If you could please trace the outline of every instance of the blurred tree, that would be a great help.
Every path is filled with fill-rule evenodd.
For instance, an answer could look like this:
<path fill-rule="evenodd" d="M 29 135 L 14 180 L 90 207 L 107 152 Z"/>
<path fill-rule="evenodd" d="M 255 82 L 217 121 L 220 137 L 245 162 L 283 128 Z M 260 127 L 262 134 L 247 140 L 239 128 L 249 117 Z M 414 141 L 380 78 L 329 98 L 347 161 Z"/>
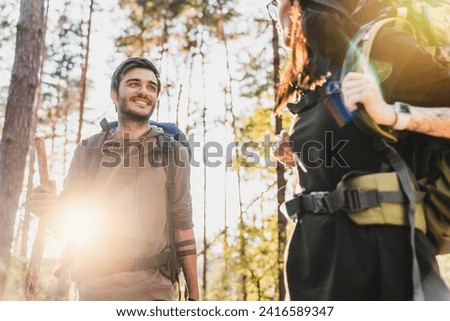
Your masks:
<path fill-rule="evenodd" d="M 81 44 L 83 37 L 81 29 L 82 20 L 69 13 L 74 10 L 73 2 L 66 0 L 56 20 L 48 24 L 52 29 L 45 33 L 48 35 L 48 46 L 44 52 L 45 56 L 40 69 L 42 74 L 41 81 L 36 94 L 35 107 L 39 116 L 38 123 L 39 135 L 51 139 L 51 148 L 48 152 L 50 168 L 57 168 L 64 173 L 66 169 L 68 148 L 71 142 L 73 144 L 75 139 L 69 140 L 70 135 L 74 136 L 77 131 L 70 131 L 71 124 L 68 120 L 69 114 L 75 114 L 77 110 L 73 108 L 79 104 L 79 89 L 80 77 L 77 70 L 81 63 Z M 29 243 L 28 237 L 34 235 L 29 232 L 30 224 L 37 219 L 31 216 L 26 206 L 24 211 L 18 211 L 19 216 L 23 212 L 16 235 L 18 239 L 16 243 L 21 245 L 18 254 L 22 260 L 26 259 Z M 34 171 L 32 159 L 34 155 L 34 149 L 31 149 L 28 173 L 27 196 L 32 188 L 33 184 L 32 176 Z M 40 297 L 46 293 L 36 293 L 28 298 L 32 298 L 36 295 Z M 33 262 L 40 262 L 43 257 L 35 257 Z M 15 282 L 23 283 L 19 277 Z M 36 252 L 41 255 L 41 251 Z"/>
<path fill-rule="evenodd" d="M 284 301 L 286 293 L 284 282 L 284 272 L 283 270 L 284 252 L 286 244 L 286 226 L 287 224 L 286 219 L 280 209 L 281 205 L 285 200 L 286 184 L 286 180 L 284 176 L 285 171 L 283 163 L 277 162 L 276 168 L 277 174 L 277 217 L 278 247 L 278 262 L 277 266 L 278 274 L 278 289 L 279 296 L 278 300 Z M 272 39 L 273 57 L 273 81 L 275 93 L 277 93 L 280 82 L 280 64 L 279 43 L 278 30 L 276 24 L 278 23 L 272 20 L 272 27 L 273 35 Z M 282 117 L 275 117 L 275 134 L 278 136 L 283 129 L 283 121 Z M 277 95 L 275 94 L 275 103 L 277 99 Z"/>
<path fill-rule="evenodd" d="M 279 66 L 278 46 L 274 47 L 278 41 L 267 20 L 255 20 L 251 22 L 258 25 L 257 32 L 249 28 L 248 33 L 251 37 L 259 38 L 259 44 L 255 43 L 255 47 L 262 44 L 268 46 L 261 38 L 267 38 L 267 42 L 272 41 L 274 48 L 273 53 L 262 48 L 256 48 L 249 45 L 250 50 L 243 49 L 239 52 L 240 66 L 237 73 L 240 85 L 239 90 L 241 97 L 248 100 L 248 104 L 252 107 L 251 112 L 240 116 L 235 122 L 236 131 L 235 136 L 241 147 L 241 154 L 239 163 L 243 168 L 244 189 L 248 190 L 247 185 L 258 180 L 263 192 L 257 198 L 262 207 L 254 209 L 255 201 L 250 202 L 242 212 L 246 216 L 246 220 L 241 220 L 239 225 L 241 238 L 241 253 L 242 258 L 239 265 L 242 277 L 242 282 L 243 299 L 251 297 L 261 290 L 261 283 L 257 282 L 257 271 L 243 273 L 251 263 L 245 260 L 248 251 L 246 242 L 257 235 L 249 235 L 246 225 L 253 226 L 259 220 L 264 220 L 267 214 L 267 209 L 272 207 L 273 199 L 282 196 L 283 202 L 285 193 L 284 170 L 270 156 L 270 149 L 275 137 L 275 133 L 280 131 L 280 125 L 283 120 L 286 127 L 290 125 L 290 117 L 287 113 L 280 119 L 275 119 L 272 109 L 276 88 L 266 80 L 272 78 L 277 83 L 276 78 Z M 278 228 L 265 231 L 272 235 L 277 252 L 270 255 L 277 260 L 272 266 L 276 286 L 270 299 L 283 300 L 285 295 L 283 269 L 283 256 L 284 252 L 286 227 L 284 218 L 277 215 L 275 219 L 278 223 Z M 273 58 L 275 65 L 266 64 Z M 249 221 L 250 212 L 253 216 L 253 222 Z M 278 189 L 272 189 L 277 185 Z"/>
<path fill-rule="evenodd" d="M 23 215 L 20 220 L 20 224 L 16 235 L 16 244 L 21 246 L 18 254 L 25 264 L 28 250 L 28 238 L 31 216 L 29 208 L 25 201 Z M 28 176 L 26 186 L 26 195 L 25 199 L 26 201 L 31 194 L 33 186 L 33 179 L 35 171 L 34 169 L 35 161 L 34 136 L 30 134 L 28 157 Z M 39 110 L 42 104 L 41 94 L 42 82 L 43 68 L 46 57 L 46 53 L 45 38 L 42 44 L 42 57 L 39 69 L 38 87 L 36 92 L 33 109 L 33 114 L 36 114 L 37 110 Z M 49 5 L 49 1 L 47 1 L 45 10 L 44 23 L 44 36 L 47 32 Z M 38 118 L 33 116 L 32 128 L 35 130 L 37 125 Z M 26 267 L 24 263 L 24 271 Z"/>
<path fill-rule="evenodd" d="M 225 246 L 219 244 L 219 248 L 211 252 L 209 260 L 209 266 L 211 277 L 207 300 L 231 300 L 272 301 L 276 296 L 278 275 L 277 270 L 278 261 L 277 256 L 277 218 L 272 211 L 271 215 L 266 216 L 253 222 L 248 222 L 239 227 L 239 230 L 234 233 L 230 232 L 229 239 L 229 245 Z M 245 251 L 246 252 L 242 253 L 239 246 L 241 233 L 246 240 Z M 262 200 L 266 202 L 274 195 L 265 195 Z M 246 275 L 245 279 L 247 283 L 242 283 L 242 275 Z M 221 273 L 227 267 L 228 273 Z M 225 287 L 228 291 L 223 291 Z"/>
<path fill-rule="evenodd" d="M 84 110 L 87 86 L 87 73 L 89 65 L 90 43 L 91 34 L 92 18 L 93 13 L 94 9 L 94 0 L 91 0 L 89 8 L 89 17 L 86 23 L 87 25 L 87 32 L 85 38 L 84 45 L 82 49 L 83 53 L 83 62 L 81 66 L 82 72 L 81 71 L 80 90 L 79 113 L 78 131 L 77 134 L 77 138 L 76 142 L 79 143 L 81 139 L 82 128 L 84 120 Z"/>
<path fill-rule="evenodd" d="M 2 182 L 0 196 L 0 226 L 2 226 L 2 232 L 0 236 L 0 299 L 4 294 L 7 272 L 11 256 L 10 250 L 13 235 L 14 223 L 20 194 L 22 189 L 26 159 L 29 146 L 29 136 L 35 133 L 32 127 L 33 120 L 36 116 L 33 112 L 33 104 L 38 84 L 39 69 L 41 65 L 44 36 L 44 0 L 21 0 L 20 16 L 17 28 L 17 34 L 14 65 L 9 90 L 9 94 L 6 109 L 5 123 L 0 148 L 0 181 Z"/>
<path fill-rule="evenodd" d="M 13 41 L 16 35 L 17 15 L 18 12 L 15 0 L 5 0 L 0 3 L 0 70 L 3 75 L 9 75 L 11 71 L 11 67 L 13 62 L 8 53 L 11 47 L 14 49 Z M 5 82 L 7 77 L 0 80 L 0 132 L 3 131 L 4 120 L 8 93 L 8 88 L 9 84 Z"/>
<path fill-rule="evenodd" d="M 51 24 L 52 28 L 48 32 L 48 39 L 47 58 L 45 62 L 41 93 L 42 104 L 38 112 L 39 121 L 38 126 L 38 132 L 43 136 L 52 140 L 51 149 L 49 155 L 49 165 L 52 170 L 57 164 L 61 164 L 64 172 L 66 168 L 67 158 L 66 153 L 68 145 L 76 141 L 77 130 L 73 127 L 73 123 L 67 120 L 71 115 L 75 116 L 80 111 L 75 107 L 80 106 L 81 96 L 81 78 L 79 70 L 83 63 L 83 53 L 85 34 L 83 34 L 83 26 L 85 22 L 82 17 L 72 15 L 71 12 L 75 11 L 80 4 L 69 0 L 66 0 L 60 10 L 57 21 Z M 69 136 L 75 137 L 69 140 Z"/>

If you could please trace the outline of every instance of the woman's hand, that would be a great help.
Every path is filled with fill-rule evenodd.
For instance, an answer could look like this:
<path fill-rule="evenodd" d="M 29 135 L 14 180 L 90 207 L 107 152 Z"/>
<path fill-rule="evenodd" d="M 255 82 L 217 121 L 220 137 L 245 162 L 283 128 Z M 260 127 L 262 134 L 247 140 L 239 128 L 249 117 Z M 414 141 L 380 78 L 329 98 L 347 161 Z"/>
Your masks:
<path fill-rule="evenodd" d="M 380 89 L 374 76 L 370 74 L 351 72 L 345 76 L 341 87 L 344 98 L 345 105 L 351 110 L 356 110 L 357 106 L 356 104 L 359 103 L 363 104 L 367 112 L 377 124 L 391 126 L 395 124 L 397 117 L 394 110 L 393 105 L 387 104 L 383 98 Z"/>
<path fill-rule="evenodd" d="M 289 140 L 289 134 L 286 130 L 282 130 L 278 136 L 277 134 L 276 144 L 275 148 L 271 151 L 275 159 L 284 165 L 293 167 L 295 164 L 294 156 Z"/>

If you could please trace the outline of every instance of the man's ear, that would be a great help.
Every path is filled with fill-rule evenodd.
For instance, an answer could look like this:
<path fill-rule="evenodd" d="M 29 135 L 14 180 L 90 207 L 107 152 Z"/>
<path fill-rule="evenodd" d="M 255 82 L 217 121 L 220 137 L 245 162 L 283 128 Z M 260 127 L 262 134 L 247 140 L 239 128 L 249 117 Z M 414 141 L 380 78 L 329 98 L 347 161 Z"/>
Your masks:
<path fill-rule="evenodd" d="M 117 101 L 117 95 L 116 91 L 112 90 L 110 92 L 111 101 L 112 99 L 113 103 L 116 103 Z"/>
<path fill-rule="evenodd" d="M 110 96 L 112 101 L 114 105 L 115 111 L 118 112 L 117 101 L 117 95 L 116 91 L 112 90 L 110 92 Z"/>

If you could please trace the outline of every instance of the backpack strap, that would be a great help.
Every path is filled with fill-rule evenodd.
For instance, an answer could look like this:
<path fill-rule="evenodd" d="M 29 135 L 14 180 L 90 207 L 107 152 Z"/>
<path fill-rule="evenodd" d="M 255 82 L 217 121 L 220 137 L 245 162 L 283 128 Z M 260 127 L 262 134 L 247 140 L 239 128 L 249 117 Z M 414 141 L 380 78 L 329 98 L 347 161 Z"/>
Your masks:
<path fill-rule="evenodd" d="M 166 212 L 167 219 L 170 253 L 168 261 L 168 268 L 171 281 L 178 284 L 179 300 L 181 300 L 181 291 L 179 283 L 179 278 L 178 259 L 174 235 L 173 220 L 173 197 L 175 189 L 175 183 L 174 179 L 175 173 L 175 154 L 177 149 L 175 141 L 173 137 L 162 133 L 156 137 L 158 148 L 162 156 L 163 164 L 166 170 L 166 175 L 167 179 L 166 183 L 167 199 L 167 214 Z"/>
<path fill-rule="evenodd" d="M 86 148 L 85 171 L 87 186 L 91 186 L 91 184 L 94 180 L 100 166 L 102 155 L 102 147 L 108 136 L 110 132 L 110 128 L 107 120 L 104 117 L 100 123 L 103 131 L 81 142 Z"/>
<path fill-rule="evenodd" d="M 396 172 L 401 188 L 406 197 L 408 208 L 405 214 L 410 230 L 410 244 L 412 251 L 412 266 L 413 288 L 414 301 L 424 301 L 424 293 L 421 283 L 421 279 L 415 246 L 415 207 L 416 199 L 415 188 L 417 185 L 414 175 L 411 171 L 406 163 L 403 159 L 393 147 L 387 143 L 385 139 L 364 122 L 360 117 L 355 117 L 354 122 L 359 129 L 371 138 L 374 149 L 382 155 L 386 157 L 389 163 Z M 365 108 L 362 106 L 358 106 L 358 109 Z"/>
<path fill-rule="evenodd" d="M 424 295 L 415 247 L 415 205 L 416 201 L 415 188 L 417 185 L 415 178 L 404 160 L 398 153 L 387 141 L 393 142 L 397 140 L 393 135 L 381 129 L 368 115 L 364 108 L 361 104 L 357 104 L 358 107 L 353 121 L 356 126 L 371 139 L 374 149 L 380 154 L 385 156 L 391 166 L 395 171 L 399 181 L 401 189 L 405 196 L 408 206 L 405 216 L 405 220 L 408 224 L 410 229 L 410 244 L 412 251 L 412 264 L 413 300 L 424 300 Z M 408 27 L 415 38 L 414 28 L 402 17 L 402 11 L 395 17 L 382 17 L 367 24 L 363 25 L 351 41 L 349 48 L 342 67 L 340 80 L 342 81 L 347 73 L 352 70 L 365 71 L 369 69 L 369 60 L 375 38 L 381 29 L 387 25 L 391 25 L 402 28 Z"/>
<path fill-rule="evenodd" d="M 370 58 L 370 54 L 372 50 L 373 44 L 377 34 L 382 28 L 388 25 L 391 25 L 397 28 L 404 30 L 407 28 L 415 40 L 416 38 L 415 31 L 411 24 L 405 19 L 406 14 L 399 10 L 399 16 L 395 17 L 381 19 L 373 23 L 363 36 L 362 41 L 362 45 L 361 49 L 363 56 L 368 59 Z M 405 16 L 402 15 L 405 14 Z"/>
<path fill-rule="evenodd" d="M 187 149 L 189 157 L 189 161 L 190 160 L 192 156 L 192 152 L 190 147 L 189 142 L 185 134 L 180 130 L 180 131 L 173 136 L 174 139 L 180 143 L 181 143 L 182 146 Z"/>
<path fill-rule="evenodd" d="M 396 172 L 375 173 L 356 171 L 352 171 L 342 177 L 335 190 L 331 191 L 316 191 L 305 194 L 305 193 L 298 194 L 292 199 L 286 202 L 282 212 L 292 220 L 301 220 L 308 213 L 316 214 L 327 213 L 335 213 L 340 210 L 344 210 L 352 221 L 360 225 L 368 225 L 381 224 L 406 226 L 410 224 L 405 219 L 404 210 L 404 206 L 407 202 L 405 195 L 401 188 Z M 421 203 L 424 197 L 424 192 L 416 192 L 416 212 L 415 227 L 426 234 L 426 224 L 423 207 Z"/>
<path fill-rule="evenodd" d="M 312 107 L 320 101 L 322 101 L 338 124 L 341 127 L 352 120 L 354 116 L 354 112 L 348 110 L 342 102 L 341 95 L 340 84 L 336 81 L 328 77 L 326 83 L 312 91 L 310 91 L 303 95 L 297 103 L 293 103 L 287 104 L 289 111 L 294 114 L 300 114 L 308 109 Z"/>
<path fill-rule="evenodd" d="M 322 99 L 324 95 L 323 91 L 326 91 L 326 86 L 322 86 L 317 89 L 312 91 L 307 92 L 306 94 L 302 95 L 299 101 L 295 103 L 289 103 L 288 102 L 287 107 L 292 114 L 298 114 L 302 112 L 310 107 L 314 105 L 320 100 Z"/>

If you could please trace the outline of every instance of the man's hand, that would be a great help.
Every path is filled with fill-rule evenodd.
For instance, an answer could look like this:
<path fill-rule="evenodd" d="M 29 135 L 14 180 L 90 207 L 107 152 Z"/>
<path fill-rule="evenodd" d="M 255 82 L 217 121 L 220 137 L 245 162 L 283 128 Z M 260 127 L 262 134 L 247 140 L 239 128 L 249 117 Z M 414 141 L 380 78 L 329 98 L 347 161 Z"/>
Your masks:
<path fill-rule="evenodd" d="M 352 111 L 357 109 L 357 103 L 363 104 L 367 112 L 374 121 L 378 124 L 392 126 L 396 121 L 396 115 L 393 106 L 386 103 L 383 98 L 376 80 L 373 75 L 353 72 L 350 72 L 345 76 L 341 87 L 344 98 L 345 105 Z"/>
<path fill-rule="evenodd" d="M 295 166 L 295 162 L 293 152 L 290 145 L 288 132 L 286 130 L 282 130 L 279 135 L 277 135 L 276 145 L 272 152 L 273 155 L 276 160 L 283 164 L 287 166 L 291 166 L 291 167 Z"/>
<path fill-rule="evenodd" d="M 45 184 L 39 185 L 34 188 L 28 200 L 28 204 L 30 211 L 36 215 L 41 218 L 50 213 L 54 210 L 57 201 L 55 181 L 50 181 L 49 184 Z"/>

